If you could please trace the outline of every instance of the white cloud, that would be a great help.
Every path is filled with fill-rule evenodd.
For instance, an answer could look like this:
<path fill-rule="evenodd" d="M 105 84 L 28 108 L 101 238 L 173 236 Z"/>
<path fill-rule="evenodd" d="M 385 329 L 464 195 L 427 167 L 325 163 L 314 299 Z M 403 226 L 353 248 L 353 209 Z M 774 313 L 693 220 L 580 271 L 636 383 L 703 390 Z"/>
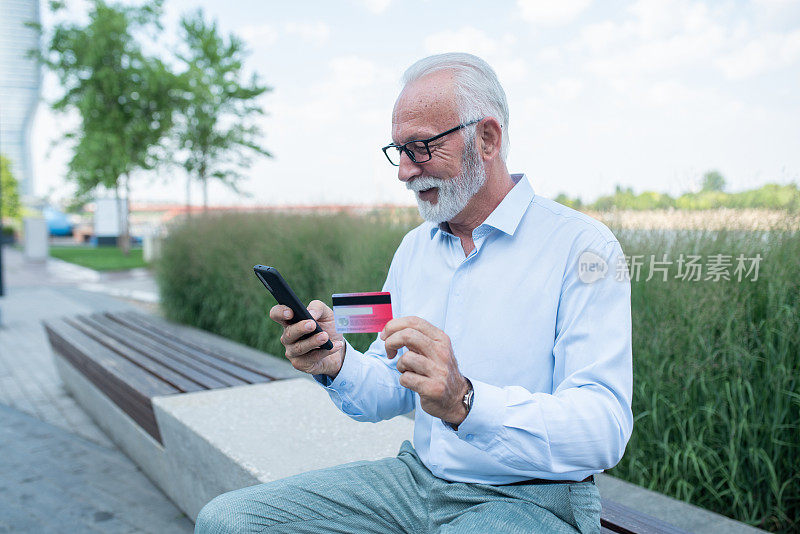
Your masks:
<path fill-rule="evenodd" d="M 605 78 L 638 77 L 689 67 L 708 67 L 730 44 L 733 32 L 720 21 L 720 14 L 712 14 L 705 5 L 685 1 L 648 0 L 636 2 L 629 7 L 628 16 L 619 20 L 608 20 L 586 26 L 581 31 L 578 44 L 571 47 L 577 53 L 585 53 L 585 63 L 590 71 Z"/>
<path fill-rule="evenodd" d="M 552 26 L 565 24 L 571 21 L 579 15 L 590 5 L 592 0 L 517 0 L 517 5 L 521 12 L 523 18 L 528 21 L 537 24 Z"/>
<path fill-rule="evenodd" d="M 287 35 L 296 36 L 305 41 L 321 44 L 329 40 L 330 32 L 330 27 L 322 21 L 315 22 L 288 22 L 284 24 L 284 31 Z"/>
<path fill-rule="evenodd" d="M 773 33 L 759 36 L 752 39 L 742 46 L 719 58 L 716 62 L 716 66 L 730 79 L 742 79 L 757 75 L 769 70 L 790 66 L 800 60 L 800 29 L 788 34 Z"/>
<path fill-rule="evenodd" d="M 584 85 L 582 81 L 576 78 L 561 78 L 555 82 L 545 86 L 545 92 L 549 98 L 565 100 L 573 100 L 579 96 L 582 92 Z"/>
<path fill-rule="evenodd" d="M 326 42 L 330 35 L 330 27 L 322 21 L 310 22 L 300 22 L 291 21 L 283 23 L 280 28 L 268 23 L 253 25 L 246 25 L 240 28 L 237 33 L 253 47 L 267 47 L 276 43 L 279 39 L 298 38 L 303 41 L 319 44 Z"/>
<path fill-rule="evenodd" d="M 555 46 L 548 46 L 540 50 L 536 57 L 541 61 L 546 62 L 553 62 L 560 61 L 563 55 L 561 49 Z"/>
<path fill-rule="evenodd" d="M 391 0 L 361 0 L 361 3 L 371 12 L 375 14 L 379 14 L 385 12 L 391 4 Z"/>
<path fill-rule="evenodd" d="M 626 85 L 623 79 L 644 79 L 661 74 L 672 75 L 680 71 L 685 73 L 690 69 L 698 69 L 707 73 L 719 72 L 729 79 L 736 80 L 750 77 L 772 70 L 788 67 L 800 60 L 800 29 L 789 32 L 775 30 L 769 31 L 760 23 L 752 18 L 745 18 L 729 6 L 704 4 L 682 0 L 640 0 L 630 5 L 627 11 L 628 16 L 587 25 L 581 30 L 579 39 L 566 47 L 574 56 L 582 59 L 588 70 L 620 87 Z"/>
<path fill-rule="evenodd" d="M 500 47 L 500 43 L 496 40 L 490 37 L 483 31 L 473 27 L 467 26 L 457 30 L 447 30 L 436 33 L 429 36 L 424 40 L 426 50 L 432 54 L 457 51 L 466 51 L 482 57 L 488 57 L 496 54 Z"/>
<path fill-rule="evenodd" d="M 278 40 L 279 32 L 277 28 L 270 24 L 262 24 L 258 25 L 247 25 L 240 28 L 237 33 L 245 40 L 254 46 L 269 46 L 273 44 Z"/>
<path fill-rule="evenodd" d="M 523 80 L 528 71 L 526 62 L 515 54 L 513 48 L 517 38 L 510 33 L 497 38 L 490 37 L 482 30 L 470 26 L 466 26 L 456 30 L 446 30 L 427 36 L 424 41 L 425 51 L 430 54 L 435 54 L 449 52 L 467 52 L 478 56 L 487 61 L 495 70 L 503 84 Z"/>

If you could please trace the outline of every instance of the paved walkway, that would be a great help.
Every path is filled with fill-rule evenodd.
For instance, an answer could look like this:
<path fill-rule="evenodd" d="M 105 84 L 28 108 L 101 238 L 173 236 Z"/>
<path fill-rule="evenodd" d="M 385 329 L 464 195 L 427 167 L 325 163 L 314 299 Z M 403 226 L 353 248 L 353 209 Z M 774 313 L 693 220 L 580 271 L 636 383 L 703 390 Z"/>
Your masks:
<path fill-rule="evenodd" d="M 111 442 L 95 425 L 64 389 L 53 363 L 50 347 L 40 321 L 52 318 L 104 311 L 114 311 L 141 308 L 153 312 L 158 305 L 148 302 L 127 301 L 109 296 L 102 291 L 121 293 L 125 291 L 125 277 L 117 272 L 107 281 L 94 271 L 54 259 L 39 263 L 26 262 L 19 251 L 6 247 L 3 252 L 6 295 L 0 299 L 0 403 L 18 409 L 43 421 L 60 427 L 105 446 L 112 447 Z M 130 279 L 131 290 L 145 292 L 142 286 L 155 283 L 139 274 Z M 87 283 L 93 284 L 91 292 L 80 288 Z"/>
<path fill-rule="evenodd" d="M 139 533 L 187 533 L 192 531 L 193 524 L 118 450 L 103 447 L 15 410 L 0 405 L 0 488 L 0 532 Z"/>
<path fill-rule="evenodd" d="M 6 294 L 0 301 L 0 451 L 0 531 L 127 532 L 191 532 L 191 522 L 175 520 L 183 515 L 113 444 L 66 392 L 54 367 L 50 347 L 40 321 L 50 318 L 109 310 L 139 309 L 156 312 L 154 281 L 145 270 L 129 274 L 103 274 L 53 259 L 43 263 L 27 263 L 19 251 L 6 247 L 3 251 L 3 270 Z M 124 481 L 125 498 L 120 497 L 105 485 Z M 146 508 L 137 507 L 137 503 L 148 503 Z M 88 519 L 101 518 L 96 525 Z M 74 452 L 61 454 L 61 449 Z"/>

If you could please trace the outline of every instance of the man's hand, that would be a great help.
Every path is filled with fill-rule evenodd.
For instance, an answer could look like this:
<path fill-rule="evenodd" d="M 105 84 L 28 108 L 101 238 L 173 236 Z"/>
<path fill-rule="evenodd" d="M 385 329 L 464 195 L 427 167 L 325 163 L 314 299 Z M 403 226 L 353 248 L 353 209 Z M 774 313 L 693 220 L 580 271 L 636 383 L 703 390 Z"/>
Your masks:
<path fill-rule="evenodd" d="M 314 300 L 309 304 L 308 309 L 312 317 L 316 320 L 323 332 L 303 340 L 299 339 L 315 329 L 314 320 L 302 320 L 293 324 L 289 324 L 294 314 L 288 306 L 282 305 L 276 305 L 269 311 L 269 317 L 285 328 L 280 340 L 286 349 L 286 356 L 295 368 L 303 372 L 311 374 L 324 374 L 334 378 L 338 375 L 342 365 L 344 356 L 344 337 L 340 334 L 336 333 L 333 312 L 329 307 L 319 300 Z M 333 350 L 327 350 L 318 348 L 329 339 L 333 342 Z"/>
<path fill-rule="evenodd" d="M 386 351 L 389 358 L 394 358 L 401 347 L 409 349 L 397 361 L 397 369 L 401 374 L 399 381 L 401 385 L 418 393 L 423 410 L 433 416 L 457 425 L 465 419 L 467 412 L 462 401 L 468 389 L 468 383 L 459 370 L 453 352 L 450 339 L 444 332 L 423 319 L 413 316 L 393 319 L 386 324 L 380 336 L 385 342 Z"/>

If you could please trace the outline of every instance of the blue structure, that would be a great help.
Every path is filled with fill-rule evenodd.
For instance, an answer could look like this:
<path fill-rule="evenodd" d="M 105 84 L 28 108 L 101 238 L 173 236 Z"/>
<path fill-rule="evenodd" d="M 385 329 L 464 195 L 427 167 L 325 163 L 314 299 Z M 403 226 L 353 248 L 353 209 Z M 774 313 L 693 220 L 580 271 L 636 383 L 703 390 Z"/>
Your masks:
<path fill-rule="evenodd" d="M 19 183 L 19 192 L 23 198 L 32 196 L 34 192 L 30 137 L 32 125 L 39 99 L 41 86 L 41 70 L 37 60 L 27 57 L 28 50 L 39 49 L 39 37 L 36 31 L 25 26 L 26 22 L 40 23 L 39 0 L 0 0 L 0 152 L 11 161 L 12 171 Z"/>
<path fill-rule="evenodd" d="M 66 214 L 55 208 L 47 205 L 42 211 L 47 224 L 49 234 L 52 236 L 67 236 L 72 235 L 73 229 L 73 225 L 69 220 Z"/>

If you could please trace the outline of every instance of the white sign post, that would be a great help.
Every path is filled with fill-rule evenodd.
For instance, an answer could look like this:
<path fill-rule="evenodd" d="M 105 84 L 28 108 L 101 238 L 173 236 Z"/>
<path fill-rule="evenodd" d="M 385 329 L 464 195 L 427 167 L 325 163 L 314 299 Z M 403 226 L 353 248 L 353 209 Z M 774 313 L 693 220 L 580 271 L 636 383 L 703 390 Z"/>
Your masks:
<path fill-rule="evenodd" d="M 24 257 L 29 261 L 45 261 L 49 254 L 48 232 L 47 221 L 43 218 L 24 218 L 23 222 L 24 236 Z"/>
<path fill-rule="evenodd" d="M 94 215 L 94 235 L 96 236 L 98 245 L 116 245 L 121 232 L 122 225 L 121 218 L 121 214 L 124 213 L 126 199 L 104 198 L 96 199 L 96 207 Z"/>

